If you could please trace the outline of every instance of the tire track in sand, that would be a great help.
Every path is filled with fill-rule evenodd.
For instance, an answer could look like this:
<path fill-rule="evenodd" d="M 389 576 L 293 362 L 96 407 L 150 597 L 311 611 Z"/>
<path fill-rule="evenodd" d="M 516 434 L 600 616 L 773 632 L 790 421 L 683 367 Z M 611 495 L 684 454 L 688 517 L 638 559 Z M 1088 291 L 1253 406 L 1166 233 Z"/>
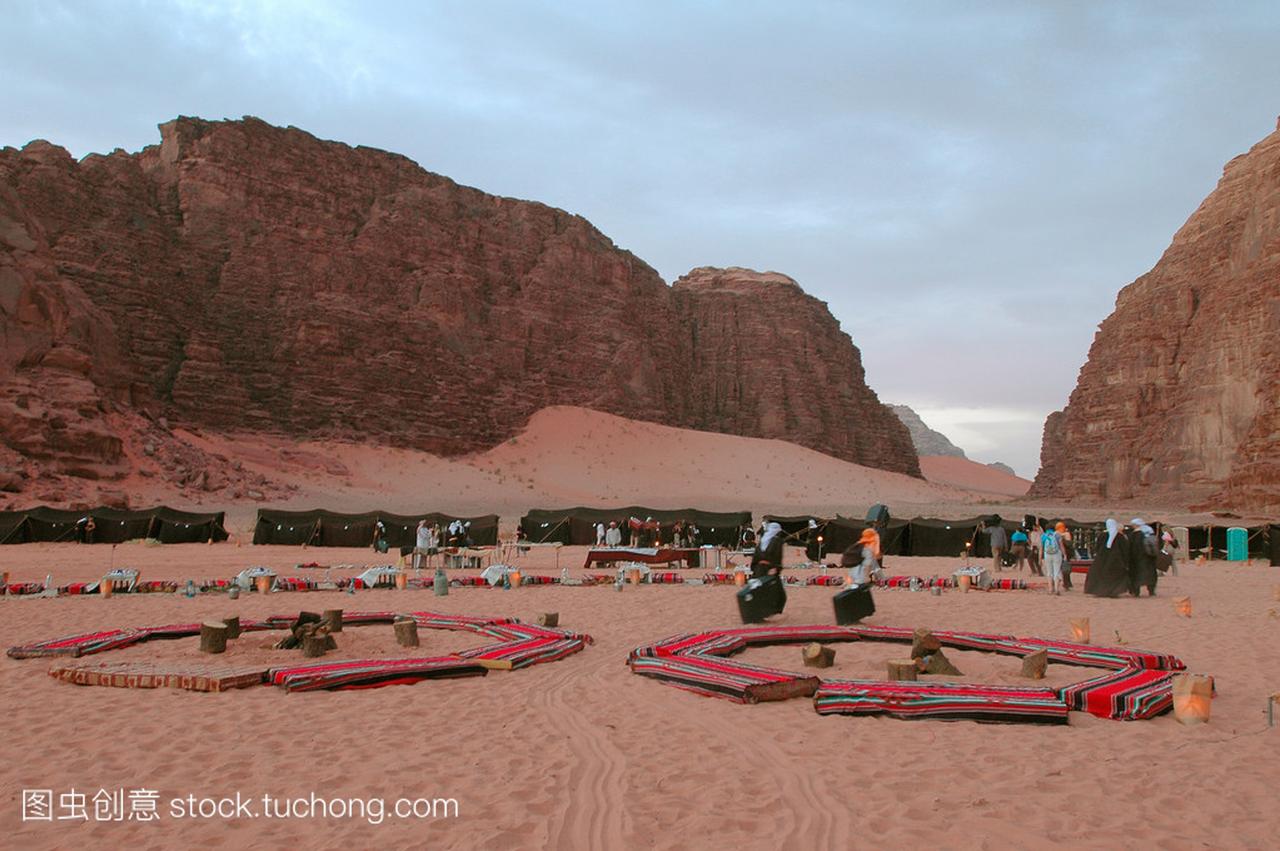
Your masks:
<path fill-rule="evenodd" d="M 559 849 L 585 848 L 594 851 L 624 847 L 624 820 L 626 757 L 610 740 L 603 724 L 590 718 L 578 708 L 578 703 L 566 696 L 566 692 L 607 693 L 608 686 L 601 681 L 603 658 L 586 674 L 570 658 L 557 664 L 554 679 L 538 689 L 535 705 L 545 711 L 553 728 L 566 732 L 573 759 L 568 785 L 569 796 L 550 826 L 548 847 Z M 586 648 L 584 654 L 598 653 L 598 649 Z"/>
<path fill-rule="evenodd" d="M 788 752 L 767 736 L 761 736 L 752 742 L 770 757 L 762 762 L 772 767 L 783 795 L 783 804 L 796 821 L 794 832 L 789 835 L 781 847 L 812 848 L 850 847 L 853 839 L 852 826 L 848 802 L 835 794 L 821 778 L 816 783 L 813 776 L 818 769 L 807 756 Z"/>

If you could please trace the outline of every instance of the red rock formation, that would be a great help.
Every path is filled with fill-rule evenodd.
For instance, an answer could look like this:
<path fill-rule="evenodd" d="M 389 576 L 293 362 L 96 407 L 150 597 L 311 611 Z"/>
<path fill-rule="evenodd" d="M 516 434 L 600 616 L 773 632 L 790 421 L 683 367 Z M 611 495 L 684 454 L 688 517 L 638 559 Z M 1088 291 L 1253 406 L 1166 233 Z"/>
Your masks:
<path fill-rule="evenodd" d="M 160 146 L 77 160 L 44 141 L 0 151 L 0 340 L 4 341 L 0 394 L 7 412 L 28 411 L 0 432 L 0 446 L 73 475 L 114 475 L 139 461 L 180 465 L 187 486 L 207 488 L 211 477 L 190 444 L 171 443 L 167 426 L 380 442 L 450 455 L 495 446 L 548 404 L 576 405 L 666 424 L 787 438 L 860 463 L 919 474 L 908 441 L 885 427 L 874 396 L 865 386 L 857 353 L 822 306 L 791 285 L 783 302 L 801 311 L 787 326 L 777 360 L 743 349 L 737 367 L 716 360 L 716 376 L 751 383 L 802 365 L 821 369 L 833 398 L 786 401 L 786 409 L 723 411 L 724 395 L 705 395 L 688 379 L 692 328 L 704 324 L 699 346 L 716 348 L 707 335 L 726 330 L 693 294 L 680 300 L 651 267 L 617 246 L 583 219 L 544 205 L 488 195 L 427 172 L 400 155 L 330 142 L 258 121 L 210 122 L 183 117 L 162 126 Z M 700 316 L 693 324 L 678 317 L 679 308 Z M 53 432 L 68 429 L 75 439 L 61 442 Z"/>
<path fill-rule="evenodd" d="M 1046 421 L 1041 469 L 1031 494 L 1050 497 L 1100 499 L 1155 498 L 1183 504 L 1207 501 L 1216 506 L 1250 509 L 1280 504 L 1280 129 L 1228 164 L 1217 187 L 1187 221 L 1155 267 L 1120 292 L 1114 313 L 1101 325 L 1066 409 Z"/>
<path fill-rule="evenodd" d="M 919 466 L 909 431 L 866 384 L 859 352 L 822 302 L 806 294 L 793 279 L 778 273 L 761 273 L 739 268 L 696 268 L 676 281 L 671 291 L 691 352 L 689 370 L 690 423 L 700 429 L 763 437 L 778 437 L 863 464 L 919 476 Z"/>

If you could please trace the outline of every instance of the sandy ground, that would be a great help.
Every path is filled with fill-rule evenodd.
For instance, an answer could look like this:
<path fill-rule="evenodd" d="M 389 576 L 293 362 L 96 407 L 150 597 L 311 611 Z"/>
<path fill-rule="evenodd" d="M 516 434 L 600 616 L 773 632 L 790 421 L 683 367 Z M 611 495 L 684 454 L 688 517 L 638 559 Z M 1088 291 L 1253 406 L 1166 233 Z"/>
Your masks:
<path fill-rule="evenodd" d="M 950 456 L 921 456 L 919 460 L 921 471 L 927 480 L 934 483 L 953 486 L 998 497 L 1024 497 L 1032 485 L 1031 481 L 965 458 Z"/>
<path fill-rule="evenodd" d="M 47 661 L 0 659 L 0 705 L 10 725 L 0 749 L 0 833 L 9 847 L 258 847 L 613 848 L 1038 847 L 1191 849 L 1276 847 L 1280 728 L 1267 728 L 1265 695 L 1280 690 L 1276 667 L 1280 571 L 1258 564 L 1185 566 L 1181 576 L 1162 581 L 1158 598 L 1103 600 L 1038 592 L 947 593 L 879 592 L 873 623 L 1067 637 L 1069 617 L 1090 616 L 1095 640 L 1177 653 L 1196 671 L 1216 675 L 1219 692 L 1210 724 L 1184 728 L 1171 717 L 1124 724 L 1075 713 L 1065 728 L 816 716 L 808 699 L 747 707 L 693 695 L 629 673 L 624 661 L 629 649 L 667 634 L 737 623 L 731 587 L 455 589 L 444 599 L 423 591 L 212 596 L 153 595 L 0 600 L 0 644 L 8 646 L 94 628 L 192 621 L 235 613 L 247 617 L 328 608 L 513 615 L 528 620 L 541 610 L 559 610 L 562 625 L 590 632 L 597 642 L 575 657 L 517 672 L 363 691 L 291 694 L 267 686 L 222 694 L 78 687 L 51 680 Z M 173 798 L 235 796 L 455 799 L 458 818 L 412 818 L 174 819 Z M 249 564 L 271 564 L 292 573 L 295 562 L 376 563 L 372 551 L 220 546 L 117 547 L 115 563 L 137 566 L 149 578 L 229 576 Z M 162 815 L 157 823 L 97 822 L 82 823 L 21 823 L 21 789 L 68 791 L 157 789 Z M 0 564 L 18 579 L 96 579 L 110 550 L 63 544 L 0 548 Z M 901 652 L 890 644 L 839 645 L 833 676 L 880 677 L 884 660 Z M 205 663 L 194 638 L 135 646 L 96 659 Z M 348 628 L 332 656 L 402 655 L 385 627 Z M 782 623 L 831 623 L 831 588 L 794 589 Z M 953 658 L 970 679 L 1016 683 L 1017 660 L 958 652 Z M 263 649 L 265 634 L 235 641 L 226 661 L 259 661 L 283 652 Z M 890 572 L 949 573 L 954 560 L 894 558 Z M 424 632 L 422 653 L 455 651 L 474 642 L 455 633 Z M 747 650 L 748 661 L 799 667 L 797 647 Z M 555 553 L 541 549 L 523 562 L 526 570 L 553 572 Z M 1050 683 L 1068 683 L 1088 670 L 1050 666 Z M 1195 616 L 1176 617 L 1170 598 L 1190 594 Z M 559 563 L 579 571 L 583 550 L 565 549 Z"/>
<path fill-rule="evenodd" d="M 231 498 L 228 494 L 170 490 L 158 478 L 137 476 L 102 483 L 104 487 L 127 493 L 134 508 L 163 503 L 173 507 L 227 511 L 230 527 L 250 530 L 257 507 L 326 508 L 341 511 L 387 510 L 404 513 L 439 511 L 462 515 L 497 513 L 510 533 L 528 508 L 647 505 L 657 508 L 696 508 L 778 514 L 863 515 L 872 503 L 888 503 L 898 516 L 967 516 L 994 508 L 1025 491 L 1025 481 L 974 463 L 946 465 L 938 481 L 927 481 L 845 462 L 790 443 L 666 427 L 573 407 L 551 407 L 536 413 L 521 434 L 486 452 L 459 458 L 443 458 L 419 451 L 337 442 L 303 442 L 260 435 L 217 435 L 179 430 L 179 436 L 209 453 L 220 454 L 290 490 L 287 498 L 259 501 Z M 0 493 L 0 509 L 25 507 L 39 500 Z"/>

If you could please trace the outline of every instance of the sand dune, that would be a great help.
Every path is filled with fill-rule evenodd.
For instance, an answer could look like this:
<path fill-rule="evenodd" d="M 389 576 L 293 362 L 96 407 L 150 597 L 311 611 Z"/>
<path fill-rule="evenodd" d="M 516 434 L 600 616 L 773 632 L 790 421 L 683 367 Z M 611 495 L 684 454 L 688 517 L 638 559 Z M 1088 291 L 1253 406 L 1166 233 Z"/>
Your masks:
<path fill-rule="evenodd" d="M 509 529 L 529 507 L 647 504 L 657 508 L 695 506 L 711 510 L 831 514 L 861 512 L 875 502 L 889 503 L 901 514 L 916 506 L 962 505 L 991 498 L 991 494 L 852 464 L 790 443 L 667 427 L 574 407 L 551 407 L 538 412 L 518 436 L 482 454 L 448 460 L 422 452 L 374 446 L 185 434 L 186 440 L 236 459 L 248 468 L 297 487 L 292 496 L 272 505 L 357 510 L 380 508 L 410 512 L 431 508 L 464 514 L 499 513 Z M 243 527 L 259 504 L 250 502 L 231 509 L 232 523 Z M 225 503 L 210 497 L 206 503 L 225 507 Z M 149 498 L 163 499 L 165 495 L 154 491 Z"/>
<path fill-rule="evenodd" d="M 1030 481 L 969 459 L 950 456 L 921 456 L 919 460 L 922 473 L 930 482 L 952 486 L 978 493 L 1011 497 L 1024 497 L 1032 485 Z"/>

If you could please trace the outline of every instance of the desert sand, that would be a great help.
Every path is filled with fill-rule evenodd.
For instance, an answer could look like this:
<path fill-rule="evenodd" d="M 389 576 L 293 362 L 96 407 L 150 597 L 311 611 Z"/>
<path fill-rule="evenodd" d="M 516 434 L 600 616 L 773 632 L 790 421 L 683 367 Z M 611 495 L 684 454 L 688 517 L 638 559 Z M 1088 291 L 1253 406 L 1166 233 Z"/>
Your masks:
<path fill-rule="evenodd" d="M 540 611 L 558 610 L 562 625 L 594 635 L 595 644 L 566 660 L 486 677 L 357 691 L 291 694 L 266 686 L 218 694 L 73 686 L 52 680 L 48 661 L 0 659 L 0 706 L 11 723 L 4 741 L 0 829 L 15 848 L 63 848 L 88 842 L 116 847 L 274 847 L 603 848 L 1032 847 L 1055 844 L 1092 848 L 1263 848 L 1280 832 L 1280 812 L 1274 807 L 1280 728 L 1267 729 L 1264 697 L 1280 687 L 1267 653 L 1280 626 L 1272 590 L 1280 574 L 1260 563 L 1189 565 L 1161 582 L 1159 598 L 1104 600 L 1034 591 L 930 594 L 878 591 L 875 624 L 982 630 L 1067 638 L 1069 617 L 1091 617 L 1095 641 L 1170 652 L 1218 680 L 1210 724 L 1186 728 L 1169 716 L 1127 724 L 1072 712 L 1070 726 L 1050 727 L 817 716 L 807 698 L 749 706 L 694 695 L 632 674 L 624 663 L 629 649 L 671 633 L 737 624 L 732 588 L 720 586 L 458 588 L 444 598 L 416 590 L 248 594 L 233 602 L 220 595 L 148 595 L 0 600 L 0 641 L 5 647 L 95 628 L 185 622 L 235 614 L 246 618 L 327 608 L 509 615 L 530 621 Z M 174 820 L 164 810 L 171 798 L 234 796 L 455 798 L 458 818 L 369 820 L 344 818 Z M 139 567 L 145 579 L 227 576 L 250 564 L 269 564 L 295 576 L 294 563 L 377 564 L 373 551 L 223 545 L 123 546 L 115 549 L 114 564 Z M 20 823 L 21 789 L 84 790 L 157 789 L 163 817 L 155 823 Z M 111 548 L 39 543 L 1 549 L 0 562 L 18 580 L 98 578 Z M 831 677 L 881 678 L 892 644 L 840 644 Z M 402 655 L 387 626 L 349 627 L 328 659 Z M 194 638 L 136 645 L 94 659 L 205 663 Z M 795 588 L 780 623 L 832 623 L 831 588 Z M 952 656 L 968 680 L 1019 683 L 1017 660 L 959 651 Z M 582 548 L 535 551 L 520 561 L 527 572 L 581 571 Z M 277 656 L 265 633 L 242 636 L 219 662 L 254 662 Z M 928 575 L 953 570 L 955 560 L 894 558 L 889 572 Z M 421 654 L 452 652 L 474 644 L 468 636 L 424 630 Z M 798 647 L 747 650 L 745 660 L 799 668 Z M 1049 684 L 1087 677 L 1086 669 L 1050 665 Z M 1170 598 L 1186 594 L 1194 601 L 1191 619 L 1176 616 Z"/>
<path fill-rule="evenodd" d="M 168 489 L 155 479 L 136 476 L 109 486 L 128 493 L 133 507 L 162 503 L 178 508 L 225 510 L 231 532 L 248 537 L 258 507 L 305 509 L 318 507 L 356 512 L 378 508 L 396 512 L 439 511 L 461 515 L 499 513 L 503 531 L 509 535 L 528 508 L 645 504 L 658 508 L 695 507 L 708 510 L 752 510 L 760 517 L 763 513 L 862 516 L 872 503 L 888 503 L 895 516 L 965 517 L 992 511 L 1015 517 L 1032 508 L 1022 500 L 1027 482 L 974 462 L 939 465 L 924 457 L 924 480 L 846 462 L 790 443 L 668 427 L 563 405 L 539 411 L 518 436 L 484 453 L 452 458 L 384 446 L 237 435 L 180 432 L 183 438 L 210 452 L 219 453 L 281 485 L 279 498 L 230 500 L 226 494 Z M 1033 507 L 1040 514 L 1091 519 L 1102 515 L 1096 507 L 1041 503 Z M 1159 506 L 1161 519 L 1188 522 L 1209 518 L 1178 507 Z M 1140 511 L 1154 517 L 1152 505 L 1114 507 L 1121 513 Z M 8 507 L 24 507 L 32 501 L 10 498 Z"/>
<path fill-rule="evenodd" d="M 919 460 L 922 472 L 928 481 L 938 484 L 949 485 L 978 493 L 1007 497 L 1025 497 L 1033 482 L 981 463 L 955 456 L 921 456 Z"/>

